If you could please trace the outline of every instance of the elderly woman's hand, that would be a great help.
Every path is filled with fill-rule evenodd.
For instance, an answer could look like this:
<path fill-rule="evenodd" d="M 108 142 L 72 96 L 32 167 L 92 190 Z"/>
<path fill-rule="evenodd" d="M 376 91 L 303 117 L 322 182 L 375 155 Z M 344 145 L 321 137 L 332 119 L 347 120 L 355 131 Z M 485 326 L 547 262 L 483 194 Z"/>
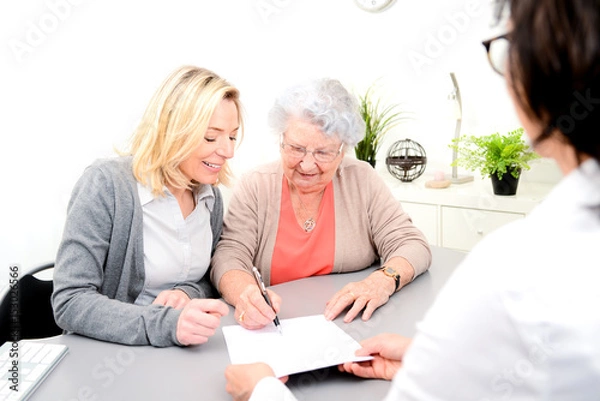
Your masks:
<path fill-rule="evenodd" d="M 364 308 L 362 319 L 366 321 L 370 318 L 375 310 L 386 303 L 394 292 L 395 287 L 393 281 L 384 275 L 376 274 L 372 274 L 360 282 L 352 282 L 346 285 L 339 291 L 327 302 L 324 314 L 328 320 L 333 320 L 345 309 L 351 305 L 350 309 L 347 313 L 343 320 L 347 323 L 352 321 Z"/>
<path fill-rule="evenodd" d="M 268 305 L 264 299 L 258 285 L 249 283 L 241 293 L 235 306 L 235 317 L 240 325 L 248 329 L 259 329 L 264 327 L 269 324 L 272 324 L 277 312 L 279 312 L 281 304 L 281 297 L 269 289 L 267 289 L 273 308 Z"/>

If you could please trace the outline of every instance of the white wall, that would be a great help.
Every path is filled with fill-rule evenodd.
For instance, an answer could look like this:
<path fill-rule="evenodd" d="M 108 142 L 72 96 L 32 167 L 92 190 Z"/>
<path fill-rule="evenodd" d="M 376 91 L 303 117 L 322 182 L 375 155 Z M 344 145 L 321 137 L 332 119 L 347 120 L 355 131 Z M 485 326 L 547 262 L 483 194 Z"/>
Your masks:
<path fill-rule="evenodd" d="M 0 80 L 1 135 L 0 161 L 3 189 L 0 198 L 0 268 L 14 262 L 26 268 L 54 258 L 61 233 L 71 189 L 84 168 L 96 158 L 113 155 L 113 147 L 123 145 L 156 87 L 173 68 L 189 63 L 213 69 L 240 88 L 247 113 L 247 131 L 232 166 L 237 173 L 278 155 L 276 145 L 266 126 L 266 115 L 275 95 L 286 86 L 308 78 L 326 76 L 338 78 L 353 90 L 362 91 L 378 79 L 381 96 L 416 114 L 414 120 L 397 128 L 384 143 L 379 159 L 383 160 L 389 146 L 398 139 L 411 138 L 425 147 L 429 160 L 428 171 L 449 170 L 451 153 L 447 146 L 455 129 L 447 97 L 452 87 L 448 72 L 456 71 L 464 102 L 464 133 L 484 134 L 519 126 L 506 94 L 503 80 L 489 69 L 481 41 L 504 28 L 492 26 L 489 0 L 399 0 L 383 14 L 371 14 L 358 9 L 351 0 L 173 0 L 167 1 L 145 0 L 5 0 L 0 5 L 0 38 L 2 57 Z"/>

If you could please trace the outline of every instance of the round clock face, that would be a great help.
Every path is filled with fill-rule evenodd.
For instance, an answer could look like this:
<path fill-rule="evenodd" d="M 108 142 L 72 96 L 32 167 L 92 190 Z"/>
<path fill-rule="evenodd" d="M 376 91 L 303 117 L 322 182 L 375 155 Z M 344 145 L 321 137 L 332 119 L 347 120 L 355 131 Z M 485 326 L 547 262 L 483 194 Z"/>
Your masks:
<path fill-rule="evenodd" d="M 382 11 L 390 6 L 396 0 L 354 0 L 355 2 L 361 9 L 372 12 L 377 12 Z"/>

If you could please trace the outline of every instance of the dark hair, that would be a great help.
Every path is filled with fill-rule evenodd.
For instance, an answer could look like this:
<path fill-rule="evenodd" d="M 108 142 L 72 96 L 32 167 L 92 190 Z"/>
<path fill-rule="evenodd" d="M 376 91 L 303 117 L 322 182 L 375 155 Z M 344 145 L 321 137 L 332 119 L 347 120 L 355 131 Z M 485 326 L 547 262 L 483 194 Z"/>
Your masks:
<path fill-rule="evenodd" d="M 579 155 L 587 154 L 600 161 L 600 0 L 497 0 L 497 14 L 498 20 L 508 6 L 512 29 L 509 35 L 510 46 L 508 71 L 512 79 L 512 86 L 518 103 L 528 115 L 546 127 L 536 142 L 540 142 L 555 134 L 557 129 L 562 133 L 563 139 L 573 145 Z"/>

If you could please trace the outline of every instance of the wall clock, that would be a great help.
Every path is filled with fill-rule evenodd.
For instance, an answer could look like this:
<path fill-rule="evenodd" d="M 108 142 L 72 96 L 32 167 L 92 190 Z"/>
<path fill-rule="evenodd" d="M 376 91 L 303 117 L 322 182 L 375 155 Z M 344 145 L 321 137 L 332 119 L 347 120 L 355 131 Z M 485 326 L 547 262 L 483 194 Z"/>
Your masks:
<path fill-rule="evenodd" d="M 373 12 L 380 12 L 386 9 L 393 4 L 397 0 L 354 0 L 355 4 L 362 9 L 366 11 Z"/>

